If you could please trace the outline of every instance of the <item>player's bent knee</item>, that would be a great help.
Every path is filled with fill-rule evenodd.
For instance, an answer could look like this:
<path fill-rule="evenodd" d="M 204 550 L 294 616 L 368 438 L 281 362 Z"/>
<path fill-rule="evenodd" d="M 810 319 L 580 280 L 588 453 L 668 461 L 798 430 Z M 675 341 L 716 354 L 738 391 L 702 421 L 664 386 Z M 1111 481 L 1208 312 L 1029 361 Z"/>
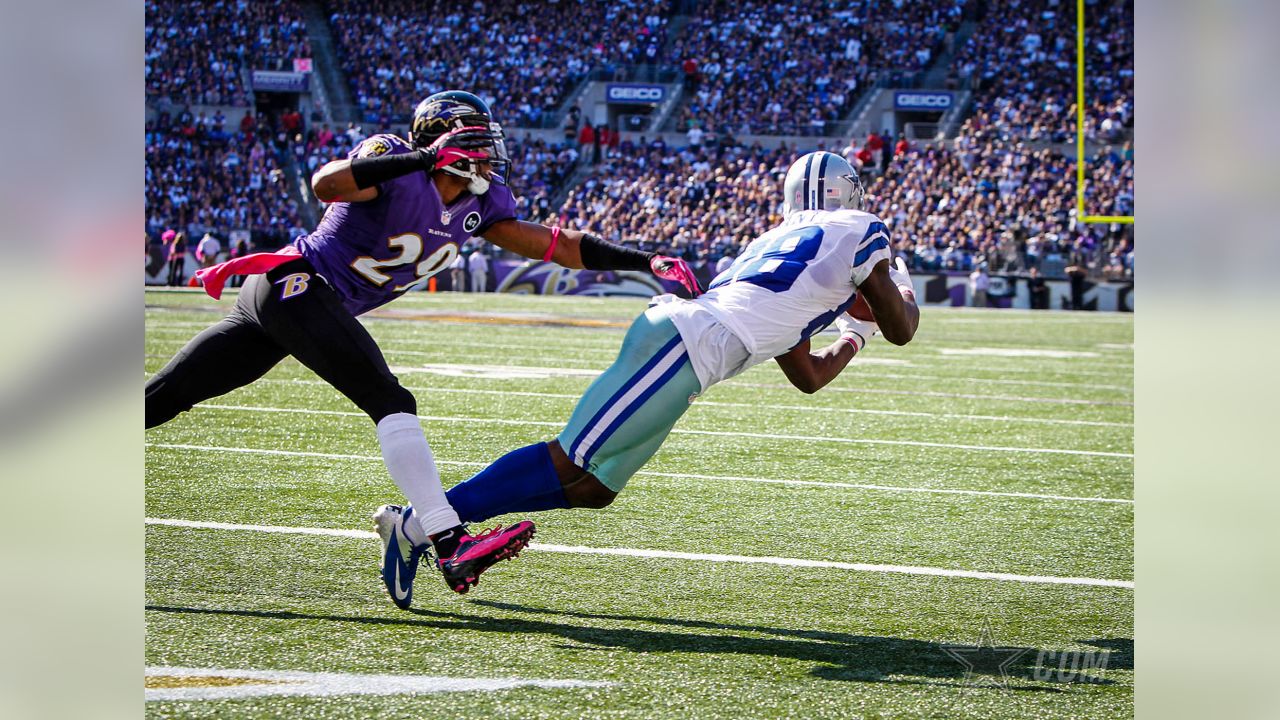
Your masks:
<path fill-rule="evenodd" d="M 388 386 L 383 390 L 360 404 L 361 408 L 368 414 L 375 424 L 389 415 L 398 413 L 417 414 L 416 398 L 412 393 L 396 382 Z"/>
<path fill-rule="evenodd" d="M 593 476 L 587 475 L 566 489 L 566 495 L 572 507 L 595 509 L 603 509 L 613 502 L 618 493 L 610 489 Z"/>
<path fill-rule="evenodd" d="M 159 374 L 146 384 L 145 393 L 144 427 L 148 429 L 166 423 L 181 413 L 191 409 L 195 404 L 173 389 L 174 385 Z"/>

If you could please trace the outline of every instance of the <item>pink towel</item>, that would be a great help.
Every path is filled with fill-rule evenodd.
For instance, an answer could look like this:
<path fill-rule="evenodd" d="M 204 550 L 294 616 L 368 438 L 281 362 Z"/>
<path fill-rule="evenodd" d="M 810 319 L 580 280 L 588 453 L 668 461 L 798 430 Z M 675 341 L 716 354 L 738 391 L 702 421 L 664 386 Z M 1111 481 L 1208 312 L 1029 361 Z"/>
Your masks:
<path fill-rule="evenodd" d="M 274 253 L 255 253 L 232 259 L 197 271 L 195 275 L 203 285 L 208 295 L 219 300 L 223 289 L 228 278 L 233 275 L 248 275 L 264 273 L 301 256 L 300 251 L 295 246 L 289 245 Z"/>

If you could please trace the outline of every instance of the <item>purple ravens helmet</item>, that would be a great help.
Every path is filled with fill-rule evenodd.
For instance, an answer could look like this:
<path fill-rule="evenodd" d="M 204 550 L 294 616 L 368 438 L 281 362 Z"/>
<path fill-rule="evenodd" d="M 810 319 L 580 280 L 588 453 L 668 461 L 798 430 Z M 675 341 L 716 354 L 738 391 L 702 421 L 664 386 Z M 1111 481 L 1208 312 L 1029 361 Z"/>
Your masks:
<path fill-rule="evenodd" d="M 410 134 L 413 146 L 423 148 L 428 147 L 447 132 L 465 127 L 484 127 L 494 135 L 493 144 L 488 150 L 493 173 L 506 180 L 510 159 L 505 144 L 505 137 L 500 124 L 494 121 L 488 105 L 475 94 L 458 90 L 450 90 L 433 94 L 420 102 L 415 109 Z M 489 183 L 477 170 L 475 161 L 469 160 L 446 166 L 443 171 L 468 179 L 471 192 L 478 195 L 487 191 Z"/>

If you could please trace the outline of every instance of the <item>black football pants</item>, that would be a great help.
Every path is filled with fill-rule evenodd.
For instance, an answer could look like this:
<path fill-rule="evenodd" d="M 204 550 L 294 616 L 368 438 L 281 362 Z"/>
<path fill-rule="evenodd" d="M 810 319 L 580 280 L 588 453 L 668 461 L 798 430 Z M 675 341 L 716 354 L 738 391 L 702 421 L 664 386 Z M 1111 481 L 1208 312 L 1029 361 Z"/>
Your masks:
<path fill-rule="evenodd" d="M 167 365 L 147 382 L 145 390 L 145 427 L 159 426 L 199 402 L 224 394 L 255 381 L 290 354 L 336 388 L 370 416 L 375 423 L 396 412 L 416 413 L 415 397 L 392 374 L 379 348 L 364 327 L 344 308 L 338 296 L 305 259 L 300 258 L 284 264 L 263 275 L 248 276 L 231 313 L 193 338 Z"/>

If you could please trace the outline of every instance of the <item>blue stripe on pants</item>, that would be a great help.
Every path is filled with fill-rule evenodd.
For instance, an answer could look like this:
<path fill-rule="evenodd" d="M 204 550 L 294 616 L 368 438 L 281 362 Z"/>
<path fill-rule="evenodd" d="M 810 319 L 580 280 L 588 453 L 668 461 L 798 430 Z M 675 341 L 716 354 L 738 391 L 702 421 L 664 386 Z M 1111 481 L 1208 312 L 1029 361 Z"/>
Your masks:
<path fill-rule="evenodd" d="M 593 382 L 579 402 L 558 441 L 576 464 L 594 475 L 605 485 L 616 492 L 621 491 L 630 477 L 644 465 L 660 446 L 701 388 L 677 331 L 665 313 L 652 309 L 636 319 L 629 330 L 616 361 Z"/>

